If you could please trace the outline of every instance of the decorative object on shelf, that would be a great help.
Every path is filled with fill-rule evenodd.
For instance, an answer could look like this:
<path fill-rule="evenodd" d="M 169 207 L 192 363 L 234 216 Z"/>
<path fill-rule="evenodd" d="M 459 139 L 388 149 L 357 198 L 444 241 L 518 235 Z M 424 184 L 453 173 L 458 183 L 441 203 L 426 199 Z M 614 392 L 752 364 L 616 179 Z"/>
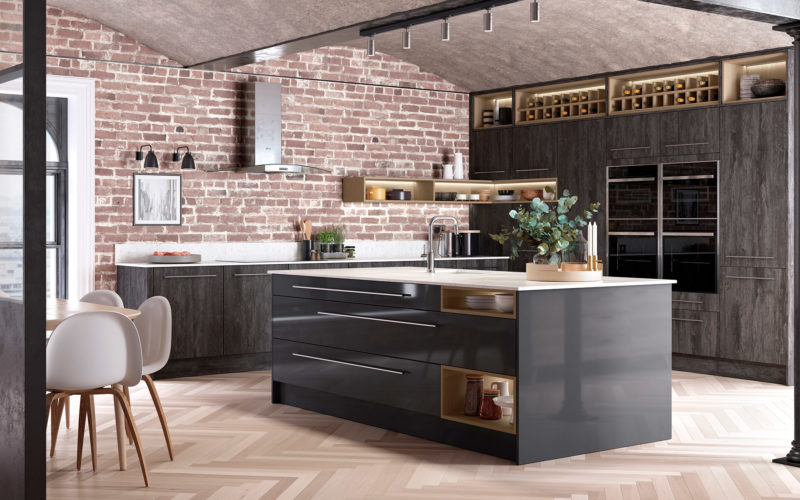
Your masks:
<path fill-rule="evenodd" d="M 480 194 L 474 193 L 468 195 L 470 196 L 468 197 L 469 201 L 480 201 Z"/>
<path fill-rule="evenodd" d="M 355 258 L 355 246 L 345 246 L 344 249 L 348 259 L 350 259 Z"/>
<path fill-rule="evenodd" d="M 490 237 L 502 245 L 509 244 L 511 259 L 519 257 L 519 251 L 523 246 L 528 245 L 536 249 L 538 255 L 547 257 L 547 261 L 552 265 L 559 265 L 562 258 L 562 251 L 571 247 L 578 238 L 582 227 L 587 226 L 588 222 L 599 209 L 600 204 L 596 202 L 589 205 L 590 209 L 570 220 L 568 214 L 577 201 L 577 196 L 571 196 L 568 190 L 564 190 L 563 195 L 558 201 L 555 209 L 551 209 L 549 205 L 537 197 L 532 200 L 529 207 L 510 211 L 509 216 L 517 222 L 517 226 L 510 229 L 504 228 L 500 234 L 491 234 Z M 548 187 L 545 191 L 553 192 L 552 188 Z"/>
<path fill-rule="evenodd" d="M 192 254 L 188 251 L 174 252 L 168 252 L 156 251 L 149 257 L 148 262 L 156 264 L 173 264 L 196 263 L 200 262 L 202 258 L 200 254 Z"/>
<path fill-rule="evenodd" d="M 543 190 L 530 190 L 524 189 L 526 190 L 521 190 L 521 198 L 527 201 L 531 201 L 535 198 L 543 196 Z"/>
<path fill-rule="evenodd" d="M 172 155 L 172 161 L 174 162 L 181 161 L 181 170 L 196 170 L 194 159 L 191 154 L 188 146 L 179 146 Z M 187 149 L 183 156 L 182 162 L 180 151 L 182 149 Z"/>
<path fill-rule="evenodd" d="M 509 397 L 509 381 L 495 381 L 490 384 L 490 388 L 498 390 L 498 397 Z M 502 409 L 502 415 L 511 415 L 511 407 L 507 407 Z M 492 401 L 496 403 L 496 401 Z"/>
<path fill-rule="evenodd" d="M 393 189 L 386 194 L 386 200 L 393 200 L 397 201 L 404 200 L 406 201 L 411 200 L 411 191 L 407 191 L 402 189 Z"/>
<path fill-rule="evenodd" d="M 333 253 L 344 253 L 344 242 L 346 237 L 346 233 L 343 226 L 334 226 L 331 230 L 333 237 L 333 244 L 331 249 Z"/>
<path fill-rule="evenodd" d="M 754 96 L 752 89 L 753 85 L 760 79 L 760 74 L 745 74 L 740 77 L 739 95 L 739 99 L 752 99 Z"/>
<path fill-rule="evenodd" d="M 484 389 L 481 401 L 479 413 L 480 418 L 486 420 L 498 420 L 502 418 L 502 408 L 498 406 L 494 403 L 494 398 L 499 396 L 499 391 L 496 389 Z"/>
<path fill-rule="evenodd" d="M 495 124 L 500 125 L 508 125 L 512 123 L 512 117 L 513 115 L 511 107 L 500 107 L 498 110 L 498 118 Z"/>
<path fill-rule="evenodd" d="M 479 199 L 481 201 L 489 201 L 491 197 L 491 190 L 489 189 L 482 189 L 478 191 Z"/>
<path fill-rule="evenodd" d="M 496 305 L 496 300 L 494 295 L 488 294 L 489 295 L 483 294 L 485 295 L 467 295 L 465 298 L 465 303 L 469 309 L 478 310 L 485 310 L 494 309 Z"/>
<path fill-rule="evenodd" d="M 434 195 L 434 201 L 455 201 L 458 194 L 457 192 L 436 192 Z"/>
<path fill-rule="evenodd" d="M 483 375 L 477 374 L 466 374 L 466 388 L 464 400 L 464 415 L 471 416 L 477 416 L 479 413 L 481 402 L 483 395 Z"/>
<path fill-rule="evenodd" d="M 443 179 L 450 180 L 452 180 L 454 177 L 453 165 L 451 164 L 443 164 Z"/>
<path fill-rule="evenodd" d="M 311 240 L 312 234 L 312 222 L 309 220 L 301 220 L 300 225 L 302 236 L 302 256 L 305 261 L 312 260 L 313 249 L 313 245 Z"/>
<path fill-rule="evenodd" d="M 498 195 L 505 196 L 509 196 L 514 194 L 514 190 L 506 189 L 502 189 L 498 190 Z"/>
<path fill-rule="evenodd" d="M 381 201 L 386 200 L 386 189 L 381 187 L 375 186 L 368 188 L 366 195 L 366 200 Z"/>
<path fill-rule="evenodd" d="M 459 152 L 454 154 L 454 162 L 453 169 L 454 179 L 459 180 L 464 179 L 466 172 L 464 168 L 463 161 L 463 154 Z"/>
<path fill-rule="evenodd" d="M 493 398 L 494 403 L 499 406 L 503 409 L 503 415 L 510 415 L 509 424 L 513 426 L 514 422 L 513 407 L 514 409 L 514 396 L 509 395 L 501 396 L 503 395 Z"/>
<path fill-rule="evenodd" d="M 784 81 L 780 79 L 760 79 L 751 86 L 752 95 L 759 98 L 766 98 L 786 95 L 786 85 Z"/>
<path fill-rule="evenodd" d="M 133 174 L 133 225 L 181 225 L 181 210 L 182 206 L 181 185 L 182 175 L 140 174 Z"/>
<path fill-rule="evenodd" d="M 156 156 L 151 145 L 147 144 L 139 147 L 139 148 L 135 153 L 135 159 L 140 162 L 144 157 L 144 168 L 158 168 L 158 161 Z M 143 154 L 142 149 L 146 147 L 150 149 L 145 157 Z"/>
<path fill-rule="evenodd" d="M 464 193 L 458 193 L 456 197 L 456 201 L 467 201 L 468 197 L 468 195 Z"/>

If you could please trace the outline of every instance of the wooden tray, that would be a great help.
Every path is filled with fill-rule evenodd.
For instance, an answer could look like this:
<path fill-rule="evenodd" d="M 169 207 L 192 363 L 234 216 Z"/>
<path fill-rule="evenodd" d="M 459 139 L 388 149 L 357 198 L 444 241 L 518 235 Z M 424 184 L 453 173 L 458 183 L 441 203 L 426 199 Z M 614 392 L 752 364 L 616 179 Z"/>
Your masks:
<path fill-rule="evenodd" d="M 201 261 L 201 254 L 192 254 L 187 256 L 172 256 L 168 255 L 160 256 L 152 255 L 148 258 L 150 263 L 161 264 L 174 264 L 197 263 Z"/>
<path fill-rule="evenodd" d="M 601 281 L 603 277 L 602 270 L 594 271 L 560 271 L 556 265 L 548 265 L 528 263 L 526 266 L 526 280 L 531 281 L 571 282 L 586 282 Z"/>

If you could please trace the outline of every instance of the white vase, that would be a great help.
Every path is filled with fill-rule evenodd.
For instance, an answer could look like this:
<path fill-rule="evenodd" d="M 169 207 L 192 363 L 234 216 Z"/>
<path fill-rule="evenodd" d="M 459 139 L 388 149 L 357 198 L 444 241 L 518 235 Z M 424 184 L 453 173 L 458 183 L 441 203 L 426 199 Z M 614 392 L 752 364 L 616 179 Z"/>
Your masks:
<path fill-rule="evenodd" d="M 454 158 L 453 174 L 455 179 L 464 179 L 463 157 L 463 153 L 455 153 Z"/>
<path fill-rule="evenodd" d="M 443 167 L 443 179 L 453 179 L 454 177 L 454 168 L 452 164 L 444 164 Z"/>

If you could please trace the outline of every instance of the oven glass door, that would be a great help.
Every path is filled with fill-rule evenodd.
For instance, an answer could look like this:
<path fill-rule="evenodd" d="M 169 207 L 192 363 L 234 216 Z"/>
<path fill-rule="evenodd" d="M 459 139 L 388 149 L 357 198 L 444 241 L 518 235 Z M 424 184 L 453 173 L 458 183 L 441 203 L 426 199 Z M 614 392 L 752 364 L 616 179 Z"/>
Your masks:
<path fill-rule="evenodd" d="M 654 219 L 658 217 L 658 165 L 645 165 L 641 166 L 608 167 L 608 208 L 609 220 L 618 219 Z"/>
<path fill-rule="evenodd" d="M 682 227 L 684 231 L 697 232 L 692 226 L 700 225 L 705 221 L 714 221 L 715 226 L 718 215 L 717 190 L 717 162 L 697 162 L 695 163 L 667 164 L 663 165 L 663 206 L 662 215 L 665 225 L 672 224 Z"/>
<path fill-rule="evenodd" d="M 658 278 L 658 242 L 657 231 L 658 221 L 651 219 L 623 219 L 623 220 L 609 220 L 608 247 L 608 272 L 609 276 L 652 278 Z"/>
<path fill-rule="evenodd" d="M 717 265 L 716 232 L 665 232 L 663 234 L 663 279 L 677 279 L 677 284 L 673 285 L 673 291 L 708 293 L 717 293 Z"/>

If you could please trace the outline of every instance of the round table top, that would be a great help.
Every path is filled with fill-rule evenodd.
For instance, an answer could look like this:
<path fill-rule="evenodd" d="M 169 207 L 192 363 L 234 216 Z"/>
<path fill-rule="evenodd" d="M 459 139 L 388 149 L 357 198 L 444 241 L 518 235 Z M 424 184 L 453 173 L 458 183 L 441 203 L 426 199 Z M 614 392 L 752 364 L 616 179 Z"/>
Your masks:
<path fill-rule="evenodd" d="M 81 312 L 109 311 L 121 313 L 130 319 L 134 319 L 142 314 L 139 310 L 108 306 L 72 300 L 58 299 L 48 299 L 46 311 L 46 330 L 52 330 L 68 317 Z"/>

